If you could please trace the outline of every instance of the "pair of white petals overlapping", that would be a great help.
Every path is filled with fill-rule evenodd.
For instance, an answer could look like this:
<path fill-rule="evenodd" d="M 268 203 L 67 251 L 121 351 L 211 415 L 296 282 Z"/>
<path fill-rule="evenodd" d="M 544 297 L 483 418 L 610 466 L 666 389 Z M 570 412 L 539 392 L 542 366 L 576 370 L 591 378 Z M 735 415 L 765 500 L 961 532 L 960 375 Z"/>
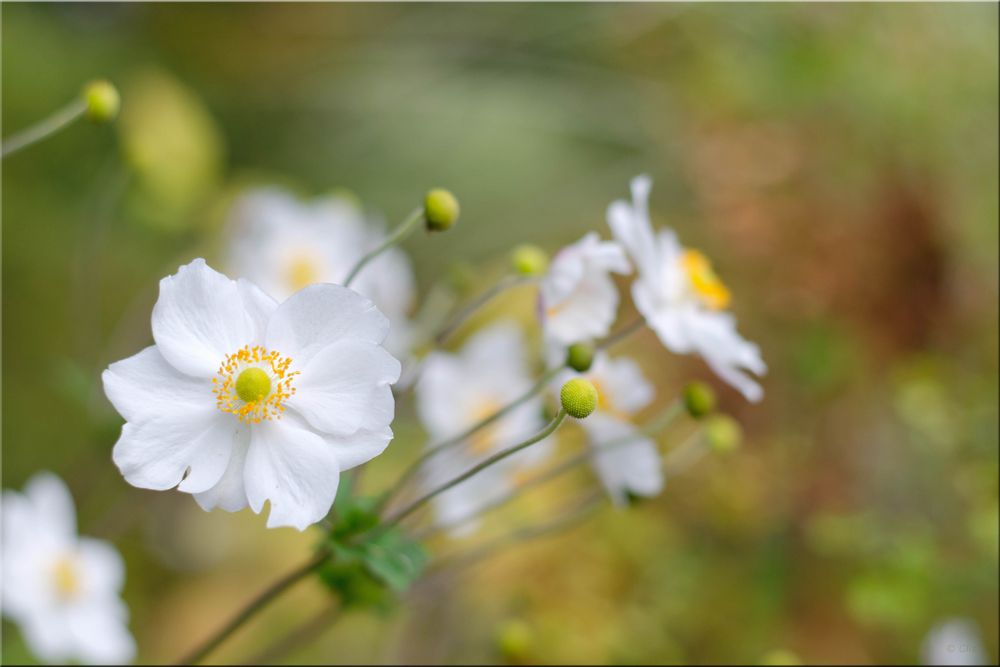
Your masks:
<path fill-rule="evenodd" d="M 118 552 L 106 541 L 77 536 L 74 502 L 62 481 L 50 473 L 38 473 L 27 482 L 23 493 L 4 491 L 2 501 L 2 612 L 17 623 L 30 650 L 43 661 L 53 663 L 79 661 L 89 664 L 118 664 L 130 661 L 135 654 L 135 643 L 127 628 L 128 610 L 120 597 L 124 579 L 124 564 Z"/>
<path fill-rule="evenodd" d="M 484 329 L 473 335 L 458 354 L 433 352 L 425 359 L 421 376 L 415 387 L 418 416 L 430 436 L 429 447 L 463 432 L 481 419 L 525 394 L 534 385 L 527 368 L 524 339 L 518 327 L 510 322 L 501 322 Z M 478 512 L 513 490 L 521 477 L 551 453 L 551 442 L 546 439 L 486 469 L 435 498 L 434 505 L 438 521 L 444 525 L 458 524 L 450 532 L 457 536 L 474 531 L 480 522 L 472 519 Z M 423 470 L 422 483 L 425 489 L 431 489 L 457 476 L 488 457 L 534 434 L 544 426 L 541 398 L 533 398 L 478 433 L 461 445 L 447 450 L 430 459 Z"/>
<path fill-rule="evenodd" d="M 655 396 L 654 387 L 643 374 L 637 362 L 627 357 L 613 358 L 601 351 L 595 357 L 591 367 L 586 373 L 576 373 L 570 370 L 560 374 L 552 388 L 557 392 L 562 383 L 573 377 L 580 376 L 590 380 L 598 390 L 599 398 L 597 410 L 579 423 L 586 433 L 589 444 L 594 450 L 591 462 L 603 486 L 614 503 L 623 506 L 630 496 L 653 497 L 663 490 L 664 478 L 661 458 L 655 441 L 642 433 L 633 421 L 636 414 L 651 403 Z"/>
<path fill-rule="evenodd" d="M 364 254 L 378 246 L 386 238 L 380 221 L 368 220 L 356 204 L 346 197 L 332 195 L 304 201 L 275 186 L 249 190 L 237 198 L 230 209 L 227 222 L 226 268 L 231 275 L 246 278 L 281 302 L 306 285 L 316 283 L 342 283 L 352 268 Z M 393 325 L 383 346 L 398 357 L 404 357 L 412 338 L 412 327 L 409 316 L 416 299 L 415 281 L 411 264 L 405 253 L 396 246 L 381 252 L 352 282 L 351 288 L 372 300 Z"/>
<path fill-rule="evenodd" d="M 607 335 L 615 320 L 620 297 L 610 273 L 630 274 L 631 268 L 623 248 L 615 242 L 602 241 L 596 232 L 590 232 L 577 242 L 565 247 L 556 254 L 540 285 L 540 307 L 545 340 L 564 346 L 582 341 L 595 339 Z"/>
<path fill-rule="evenodd" d="M 112 456 L 127 481 L 137 487 L 162 490 L 174 487 L 193 495 L 205 510 L 217 507 L 233 512 L 249 505 L 258 514 L 269 500 L 268 527 L 291 526 L 301 530 L 325 517 L 334 499 L 340 473 L 380 455 L 391 439 L 394 401 L 389 385 L 399 379 L 400 363 L 381 347 L 390 324 L 371 301 L 346 288 L 329 284 L 311 285 L 279 304 L 248 280 L 232 281 L 197 259 L 160 282 L 160 295 L 151 315 L 154 345 L 109 367 L 102 376 L 106 394 L 126 421 Z M 220 409 L 213 391 L 223 359 L 248 346 L 260 346 L 290 361 L 294 392 L 281 403 L 285 411 L 256 423 Z"/>
<path fill-rule="evenodd" d="M 618 200 L 609 207 L 607 217 L 614 236 L 628 252 L 634 263 L 638 274 L 632 285 L 633 300 L 637 308 L 665 346 L 677 354 L 698 353 L 717 375 L 739 391 L 750 401 L 760 401 L 764 391 L 751 374 L 763 375 L 767 370 L 757 345 L 744 339 L 737 331 L 735 319 L 730 313 L 706 307 L 696 296 L 682 262 L 684 251 L 672 229 L 662 229 L 654 234 L 647 205 L 652 181 L 646 176 L 638 176 L 631 182 L 632 202 Z"/>

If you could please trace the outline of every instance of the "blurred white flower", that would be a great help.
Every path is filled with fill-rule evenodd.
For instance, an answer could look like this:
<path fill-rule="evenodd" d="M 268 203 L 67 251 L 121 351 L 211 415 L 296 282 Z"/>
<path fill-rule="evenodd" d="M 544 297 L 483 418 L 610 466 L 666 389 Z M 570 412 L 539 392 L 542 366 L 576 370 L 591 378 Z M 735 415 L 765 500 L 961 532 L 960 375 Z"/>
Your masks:
<path fill-rule="evenodd" d="M 609 495 L 616 504 L 625 504 L 630 496 L 652 497 L 658 495 L 663 487 L 664 479 L 660 457 L 655 441 L 643 435 L 631 420 L 635 414 L 652 402 L 655 391 L 635 361 L 625 357 L 612 359 L 604 352 L 596 354 L 591 369 L 584 373 L 568 371 L 560 376 L 554 386 L 558 387 L 570 377 L 579 376 L 590 380 L 598 390 L 598 409 L 586 419 L 579 422 L 587 434 L 590 444 L 595 450 L 592 462 L 598 476 Z"/>
<path fill-rule="evenodd" d="M 609 273 L 627 274 L 632 271 L 622 247 L 614 242 L 602 241 L 596 232 L 590 232 L 580 240 L 560 250 L 554 258 L 540 285 L 540 307 L 546 340 L 566 346 L 576 342 L 595 339 L 607 335 L 614 321 L 619 301 L 619 293 Z"/>
<path fill-rule="evenodd" d="M 27 482 L 23 493 L 4 491 L 2 501 L 2 613 L 18 624 L 28 646 L 35 655 L 46 662 L 60 663 L 75 660 L 91 664 L 123 663 L 132 660 L 136 645 L 127 627 L 128 609 L 120 597 L 124 579 L 124 565 L 120 555 L 109 542 L 77 535 L 74 503 L 64 483 L 52 473 L 38 473 Z"/>
<path fill-rule="evenodd" d="M 161 281 L 159 298 L 151 314 L 154 345 L 129 358 L 111 365 L 102 375 L 107 396 L 126 421 L 112 456 L 127 481 L 136 487 L 163 490 L 175 487 L 194 496 L 202 508 L 236 511 L 248 505 L 258 514 L 270 500 L 268 527 L 292 526 L 300 530 L 324 518 L 334 501 L 340 472 L 366 462 L 381 453 L 391 439 L 394 401 L 389 385 L 398 379 L 401 364 L 381 346 L 390 324 L 371 301 L 344 287 L 328 284 L 310 285 L 279 304 L 246 280 L 232 281 L 197 259 Z"/>
<path fill-rule="evenodd" d="M 232 206 L 228 222 L 227 266 L 231 275 L 246 278 L 280 301 L 308 285 L 316 283 L 342 284 L 350 271 L 365 253 L 377 247 L 384 239 L 382 227 L 365 218 L 361 210 L 346 196 L 328 196 L 309 201 L 301 201 L 285 191 L 275 188 L 264 188 L 251 191 L 239 197 Z M 352 282 L 351 288 L 372 300 L 392 323 L 384 346 L 397 356 L 404 356 L 411 342 L 411 326 L 408 317 L 415 300 L 415 283 L 409 259 L 397 246 L 380 253 Z"/>
<path fill-rule="evenodd" d="M 969 619 L 953 618 L 942 622 L 933 627 L 924 640 L 922 651 L 923 664 L 930 665 L 983 665 L 990 664 L 974 622 Z"/>
<path fill-rule="evenodd" d="M 527 370 L 523 338 L 518 328 L 511 323 L 501 323 L 482 330 L 473 336 L 457 355 L 434 351 L 425 358 L 422 374 L 415 387 L 418 414 L 434 445 L 461 433 L 527 392 L 533 384 Z M 451 534 L 459 535 L 473 531 L 479 522 L 466 520 L 512 490 L 525 472 L 548 453 L 548 443 L 543 441 L 493 465 L 433 499 L 439 521 L 446 525 L 461 523 Z M 466 442 L 442 452 L 429 460 L 424 470 L 424 486 L 429 489 L 457 476 L 491 455 L 515 444 L 538 431 L 544 426 L 541 398 L 535 397 L 470 437 Z"/>
<path fill-rule="evenodd" d="M 614 235 L 632 257 L 638 275 L 632 286 L 633 302 L 667 348 L 678 354 L 699 353 L 716 374 L 740 391 L 748 400 L 759 401 L 763 394 L 761 387 L 748 372 L 762 376 L 766 371 L 758 346 L 742 338 L 736 330 L 735 318 L 726 311 L 731 294 L 713 271 L 708 259 L 698 251 L 682 248 L 672 230 L 662 229 L 655 235 L 648 215 L 648 198 L 652 181 L 646 176 L 638 176 L 631 183 L 633 202 L 615 201 L 608 209 L 608 221 Z"/>

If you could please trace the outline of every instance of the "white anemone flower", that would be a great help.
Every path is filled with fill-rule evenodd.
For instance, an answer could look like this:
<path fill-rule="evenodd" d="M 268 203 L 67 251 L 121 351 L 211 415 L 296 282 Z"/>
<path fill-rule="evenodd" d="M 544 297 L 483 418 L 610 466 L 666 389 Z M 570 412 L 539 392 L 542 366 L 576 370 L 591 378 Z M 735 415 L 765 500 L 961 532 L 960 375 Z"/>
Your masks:
<path fill-rule="evenodd" d="M 52 473 L 38 473 L 27 482 L 23 493 L 4 491 L 2 501 L 2 612 L 18 624 L 29 648 L 37 657 L 47 662 L 64 663 L 73 660 L 91 664 L 118 664 L 130 661 L 135 654 L 135 643 L 127 627 L 128 609 L 120 597 L 124 581 L 124 565 L 121 557 L 110 543 L 77 535 L 74 503 L 64 483 Z"/>
<path fill-rule="evenodd" d="M 562 249 L 555 256 L 540 285 L 540 307 L 546 340 L 565 346 L 581 341 L 595 339 L 607 335 L 615 319 L 620 295 L 609 273 L 629 274 L 631 269 L 624 250 L 617 242 L 602 241 L 596 232 L 590 232 L 577 242 Z"/>
<path fill-rule="evenodd" d="M 362 256 L 379 245 L 385 237 L 381 224 L 368 219 L 350 198 L 334 195 L 303 201 L 278 188 L 268 187 L 249 191 L 238 198 L 231 207 L 228 221 L 227 268 L 231 275 L 248 279 L 280 302 L 307 285 L 318 283 L 342 284 L 350 271 Z M 393 246 L 380 254 L 352 281 L 351 288 L 372 300 L 391 322 L 391 329 L 384 346 L 398 356 L 404 356 L 411 342 L 412 328 L 408 317 L 415 301 L 415 282 L 410 261 L 401 249 Z"/>
<path fill-rule="evenodd" d="M 988 658 L 978 630 L 974 621 L 966 618 L 949 618 L 934 626 L 925 638 L 922 648 L 922 660 L 924 665 L 981 665 L 992 664 Z"/>
<path fill-rule="evenodd" d="M 568 371 L 560 377 L 557 387 L 570 377 L 581 376 L 592 382 L 598 392 L 598 408 L 587 418 L 579 422 L 586 433 L 594 454 L 591 460 L 599 479 L 613 501 L 620 506 L 626 504 L 629 496 L 654 497 L 663 490 L 664 478 L 661 458 L 654 440 L 641 434 L 632 420 L 637 413 L 651 403 L 655 394 L 652 384 L 648 381 L 635 361 L 627 357 L 612 358 L 600 351 L 595 357 L 591 367 L 587 372 L 580 374 Z"/>
<path fill-rule="evenodd" d="M 174 487 L 191 494 L 203 508 L 236 511 L 249 505 L 256 514 L 270 501 L 268 527 L 291 526 L 301 530 L 325 517 L 335 498 L 340 472 L 361 464 L 382 453 L 392 438 L 394 400 L 389 385 L 399 379 L 400 363 L 381 346 L 390 325 L 372 302 L 346 287 L 328 284 L 310 285 L 279 304 L 250 282 L 231 280 L 197 259 L 161 281 L 159 297 L 152 314 L 153 345 L 125 360 L 113 364 L 102 374 L 106 395 L 126 421 L 112 456 L 130 485 L 162 491 Z"/>
<path fill-rule="evenodd" d="M 637 277 L 632 286 L 632 295 L 636 307 L 667 348 L 678 354 L 698 353 L 719 377 L 737 389 L 750 401 L 759 401 L 764 393 L 750 373 L 762 375 L 767 371 L 758 346 L 742 338 L 737 331 L 735 318 L 726 310 L 731 294 L 714 272 L 708 259 L 698 251 L 682 248 L 672 230 L 662 229 L 655 235 L 648 215 L 648 198 L 652 181 L 646 176 L 639 176 L 631 182 L 633 202 L 616 201 L 608 208 L 608 221 L 615 237 L 629 253 L 637 269 Z"/>
<path fill-rule="evenodd" d="M 476 333 L 457 355 L 434 351 L 425 359 L 421 376 L 415 387 L 418 414 L 434 445 L 461 433 L 527 392 L 533 384 L 527 369 L 523 338 L 517 326 L 511 323 L 499 323 Z M 529 469 L 548 453 L 549 446 L 544 440 L 493 465 L 435 498 L 434 503 L 438 520 L 445 525 L 460 524 L 450 532 L 454 535 L 468 534 L 477 527 L 478 521 L 470 519 L 479 511 L 511 491 Z M 423 483 L 426 489 L 434 488 L 464 472 L 488 457 L 536 433 L 544 426 L 541 397 L 536 397 L 474 434 L 466 441 L 431 458 L 425 466 Z"/>

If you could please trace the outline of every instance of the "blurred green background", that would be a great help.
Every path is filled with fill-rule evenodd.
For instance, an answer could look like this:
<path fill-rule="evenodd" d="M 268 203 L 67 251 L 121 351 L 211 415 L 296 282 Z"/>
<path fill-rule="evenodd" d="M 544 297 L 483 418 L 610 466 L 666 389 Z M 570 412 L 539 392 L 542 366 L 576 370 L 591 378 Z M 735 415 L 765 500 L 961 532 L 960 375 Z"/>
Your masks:
<path fill-rule="evenodd" d="M 302 560 L 316 536 L 265 529 L 262 516 L 201 512 L 189 496 L 131 489 L 109 460 L 121 421 L 103 397 L 98 373 L 151 341 L 148 322 L 159 279 L 194 257 L 220 258 L 220 226 L 233 193 L 250 182 L 280 182 L 309 195 L 346 187 L 391 222 L 402 218 L 430 186 L 448 186 L 462 200 L 463 221 L 449 234 L 408 240 L 423 294 L 458 261 L 484 268 L 473 293 L 501 274 L 508 249 L 529 240 L 552 250 L 594 228 L 608 236 L 603 213 L 637 172 L 654 176 L 654 215 L 711 257 L 731 289 L 744 335 L 760 343 L 769 366 L 764 403 L 752 406 L 720 386 L 723 408 L 741 420 L 748 436 L 741 451 L 709 459 L 671 482 L 661 496 L 623 513 L 609 509 L 564 534 L 526 544 L 413 591 L 397 612 L 347 614 L 317 638 L 292 644 L 280 658 L 287 661 L 758 662 L 779 649 L 818 662 L 916 662 L 924 636 L 940 620 L 957 615 L 975 620 L 991 660 L 998 656 L 998 5 L 696 5 L 674 4 L 34 5 L 2 4 L 3 136 L 8 136 L 68 102 L 88 79 L 107 77 L 122 91 L 122 117 L 111 127 L 80 124 L 3 162 L 3 488 L 18 488 L 38 469 L 64 476 L 79 504 L 81 532 L 114 540 L 127 559 L 126 599 L 143 661 L 174 661 L 280 573 Z M 327 605 L 320 587 L 306 584 L 270 609 L 215 655 L 221 661 L 243 661 Z M 619 349 L 641 358 L 667 401 L 688 378 L 711 378 L 701 362 L 671 358 L 645 333 Z M 397 441 L 365 474 L 372 491 L 387 483 L 422 445 L 411 404 L 398 408 Z M 496 520 L 497 531 L 551 515 L 561 498 L 551 491 Z M 31 660 L 15 627 L 4 621 L 3 658 Z M 514 294 L 493 310 L 529 313 L 531 296 Z"/>

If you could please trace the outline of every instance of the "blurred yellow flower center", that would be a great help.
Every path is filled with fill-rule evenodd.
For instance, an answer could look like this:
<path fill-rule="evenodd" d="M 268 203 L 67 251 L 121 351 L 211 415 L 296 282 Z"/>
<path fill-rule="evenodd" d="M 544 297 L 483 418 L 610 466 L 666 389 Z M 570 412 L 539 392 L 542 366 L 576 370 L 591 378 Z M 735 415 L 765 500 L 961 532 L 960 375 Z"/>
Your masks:
<path fill-rule="evenodd" d="M 245 346 L 232 354 L 227 355 L 220 365 L 217 376 L 212 381 L 218 409 L 236 415 L 241 422 L 260 423 L 264 420 L 279 418 L 285 410 L 284 401 L 296 392 L 291 383 L 299 371 L 288 371 L 293 360 L 274 351 L 270 351 L 261 346 Z"/>
<path fill-rule="evenodd" d="M 54 585 L 57 597 L 64 601 L 72 599 L 80 592 L 81 584 L 79 576 L 78 569 L 75 559 L 70 556 L 62 556 L 55 563 L 52 570 L 52 581 Z"/>
<path fill-rule="evenodd" d="M 494 422 L 489 425 L 478 430 L 469 437 L 469 451 L 476 455 L 486 455 L 492 452 L 498 435 L 498 422 Z M 492 415 L 501 409 L 501 403 L 488 399 L 477 403 L 470 414 L 470 422 L 475 424 Z"/>
<path fill-rule="evenodd" d="M 722 310 L 728 306 L 730 299 L 730 292 L 715 273 L 708 258 L 698 250 L 684 250 L 681 260 L 682 266 L 696 295 L 705 307 L 714 310 Z"/>
<path fill-rule="evenodd" d="M 604 385 L 600 380 L 593 377 L 586 378 L 593 384 L 597 391 L 597 409 L 603 412 L 615 412 L 614 407 Z"/>
<path fill-rule="evenodd" d="M 311 258 L 303 254 L 294 257 L 288 264 L 285 273 L 285 280 L 293 292 L 320 281 L 320 272 L 315 261 Z"/>

